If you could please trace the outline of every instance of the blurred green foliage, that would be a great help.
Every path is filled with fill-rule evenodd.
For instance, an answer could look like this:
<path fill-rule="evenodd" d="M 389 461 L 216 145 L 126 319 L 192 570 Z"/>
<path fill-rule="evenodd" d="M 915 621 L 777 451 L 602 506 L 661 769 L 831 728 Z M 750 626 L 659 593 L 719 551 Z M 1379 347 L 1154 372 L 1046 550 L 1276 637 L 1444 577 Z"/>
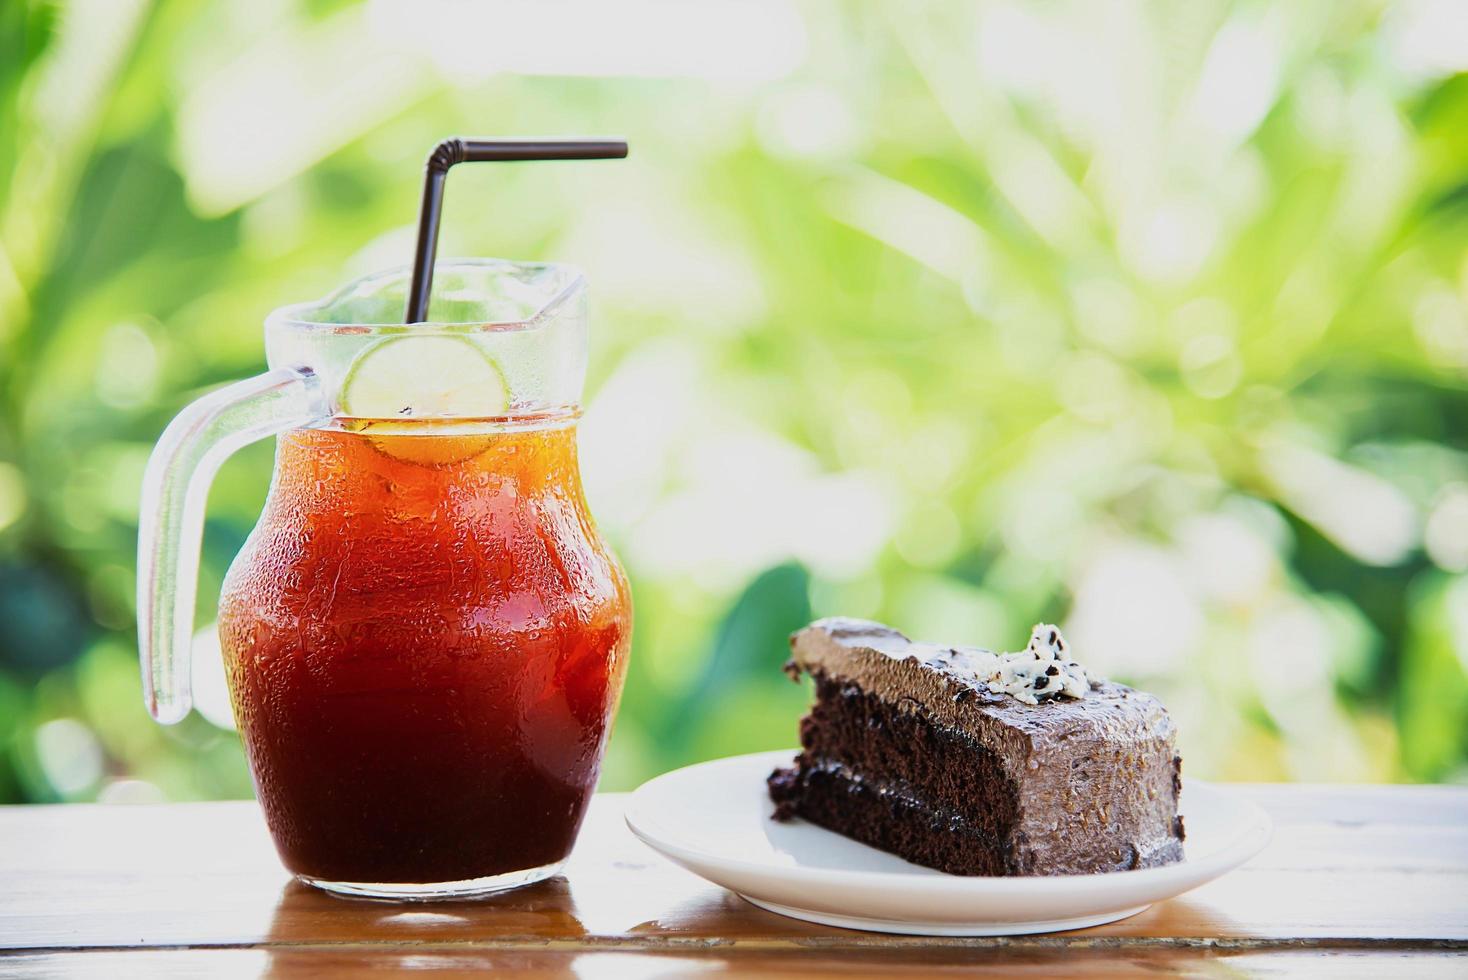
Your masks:
<path fill-rule="evenodd" d="M 150 724 L 139 700 L 132 602 L 138 485 L 150 446 L 175 411 L 210 386 L 261 370 L 263 315 L 408 257 L 422 154 L 444 134 L 626 133 L 634 154 L 625 164 L 502 168 L 454 174 L 442 253 L 570 260 L 586 268 L 598 306 L 583 453 L 593 508 L 633 576 L 637 616 L 633 663 L 603 783 L 617 789 L 692 759 L 792 744 L 805 694 L 780 674 L 786 634 L 816 614 L 872 615 L 924 638 L 1016 646 L 1036 618 L 1063 622 L 1083 660 L 1162 694 L 1178 719 L 1190 773 L 1223 779 L 1464 780 L 1468 738 L 1468 50 L 1452 3 L 796 4 L 709 5 L 710 28 L 591 18 L 605 37 L 578 38 L 577 17 L 541 34 L 531 7 L 397 3 L 13 3 L 0 9 L 0 801 L 247 796 L 250 784 L 205 642 L 196 669 L 203 713 L 168 731 Z M 270 446 L 254 446 L 227 463 L 211 498 L 198 622 L 207 625 L 221 575 L 256 517 L 269 479 Z"/>

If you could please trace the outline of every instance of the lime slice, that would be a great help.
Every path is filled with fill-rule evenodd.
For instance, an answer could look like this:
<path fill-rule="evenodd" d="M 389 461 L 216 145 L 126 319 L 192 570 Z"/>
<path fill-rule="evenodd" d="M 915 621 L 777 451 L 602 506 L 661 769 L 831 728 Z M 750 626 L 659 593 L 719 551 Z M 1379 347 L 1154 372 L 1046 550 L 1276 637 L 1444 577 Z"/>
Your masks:
<path fill-rule="evenodd" d="M 503 415 L 509 406 L 509 391 L 500 367 L 481 349 L 465 338 L 438 335 L 418 336 L 390 337 L 362 351 L 351 366 L 342 385 L 341 402 L 345 414 L 360 419 L 401 419 L 429 417 L 486 418 Z"/>
<path fill-rule="evenodd" d="M 463 461 L 479 454 L 489 445 L 483 436 L 435 434 L 423 422 L 432 419 L 481 419 L 504 415 L 509 406 L 509 391 L 501 369 L 481 348 L 458 336 L 391 336 L 362 351 L 349 369 L 340 393 L 343 413 L 351 418 L 350 429 L 369 436 L 376 448 L 398 459 L 433 466 Z"/>

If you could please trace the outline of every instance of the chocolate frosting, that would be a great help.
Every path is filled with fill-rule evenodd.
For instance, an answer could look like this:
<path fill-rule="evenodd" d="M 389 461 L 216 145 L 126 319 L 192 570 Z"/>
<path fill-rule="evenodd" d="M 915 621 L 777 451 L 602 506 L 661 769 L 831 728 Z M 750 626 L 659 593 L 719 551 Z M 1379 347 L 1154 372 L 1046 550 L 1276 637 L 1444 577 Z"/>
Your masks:
<path fill-rule="evenodd" d="M 1045 874 L 1113 870 L 1167 863 L 1181 859 L 1182 825 L 1176 814 L 1180 761 L 1174 751 L 1175 728 L 1163 705 L 1154 696 L 1111 682 L 1094 683 L 1086 697 L 1028 705 L 1008 695 L 991 693 L 978 668 L 990 664 L 987 651 L 914 642 L 884 624 L 848 618 L 828 618 L 816 622 L 792 636 L 791 674 L 803 671 L 856 685 L 906 711 L 919 712 L 937 723 L 963 733 L 996 754 L 1005 774 L 1018 788 L 1019 815 L 1007 843 L 1018 874 Z"/>

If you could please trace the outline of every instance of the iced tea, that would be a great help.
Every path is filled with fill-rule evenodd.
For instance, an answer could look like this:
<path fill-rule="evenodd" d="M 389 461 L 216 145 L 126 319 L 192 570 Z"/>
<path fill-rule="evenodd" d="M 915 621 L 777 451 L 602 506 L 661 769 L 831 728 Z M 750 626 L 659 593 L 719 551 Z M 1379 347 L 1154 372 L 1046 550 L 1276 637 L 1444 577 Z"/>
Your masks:
<path fill-rule="evenodd" d="M 568 854 L 597 778 L 602 750 L 622 682 L 630 638 L 630 598 L 625 578 L 592 523 L 581 489 L 572 419 L 518 420 L 513 424 L 446 431 L 425 421 L 293 430 L 279 436 L 275 482 L 259 524 L 231 567 L 221 601 L 220 632 L 234 706 L 266 817 L 287 869 L 312 880 L 354 883 L 461 882 L 554 865 Z"/>

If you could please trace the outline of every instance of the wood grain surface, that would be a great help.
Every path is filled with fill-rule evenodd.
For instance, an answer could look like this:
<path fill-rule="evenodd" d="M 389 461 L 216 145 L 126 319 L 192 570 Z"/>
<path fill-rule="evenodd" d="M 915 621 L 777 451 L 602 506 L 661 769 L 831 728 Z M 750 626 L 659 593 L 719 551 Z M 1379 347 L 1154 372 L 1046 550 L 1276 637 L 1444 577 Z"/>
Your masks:
<path fill-rule="evenodd" d="M 581 977 L 760 972 L 765 975 L 887 976 L 910 969 L 931 973 L 1245 976 L 1317 971 L 1346 976 L 1468 976 L 1468 788 L 1255 786 L 1237 787 L 1272 814 L 1275 838 L 1258 859 L 1217 881 L 1119 923 L 1048 936 L 961 939 L 893 936 L 816 926 L 767 913 L 665 861 L 634 839 L 622 824 L 622 795 L 598 795 L 565 876 L 489 900 L 409 906 L 337 899 L 293 882 L 279 865 L 254 802 L 129 807 L 0 807 L 0 976 L 350 976 L 366 970 L 424 970 L 450 976 L 506 967 L 531 975 Z"/>

